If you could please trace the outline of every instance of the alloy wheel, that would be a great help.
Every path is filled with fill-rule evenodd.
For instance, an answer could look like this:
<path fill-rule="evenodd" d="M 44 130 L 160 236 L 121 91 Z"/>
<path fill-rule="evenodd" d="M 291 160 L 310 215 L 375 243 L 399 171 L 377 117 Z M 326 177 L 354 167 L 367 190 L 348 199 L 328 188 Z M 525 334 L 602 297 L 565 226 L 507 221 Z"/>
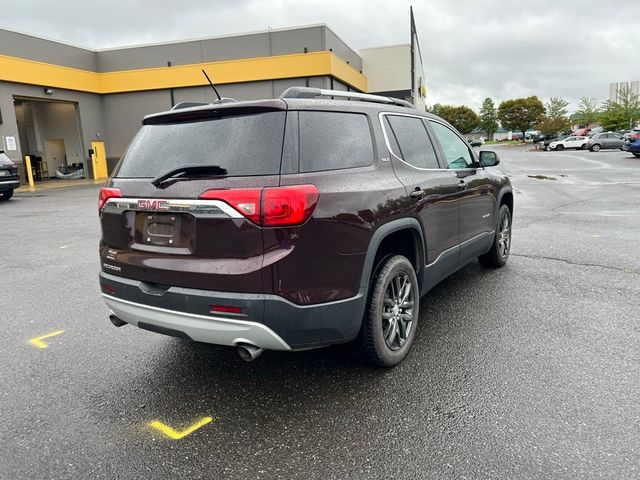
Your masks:
<path fill-rule="evenodd" d="M 414 317 L 414 293 L 410 279 L 407 273 L 400 270 L 392 279 L 389 283 L 385 292 L 382 317 L 382 323 L 383 335 L 386 344 L 391 350 L 396 351 L 400 349 L 406 342 L 410 334 Z"/>
<path fill-rule="evenodd" d="M 505 258 L 509 252 L 510 242 L 510 222 L 509 215 L 505 214 L 502 218 L 498 232 L 498 251 L 501 257 L 501 258 Z"/>

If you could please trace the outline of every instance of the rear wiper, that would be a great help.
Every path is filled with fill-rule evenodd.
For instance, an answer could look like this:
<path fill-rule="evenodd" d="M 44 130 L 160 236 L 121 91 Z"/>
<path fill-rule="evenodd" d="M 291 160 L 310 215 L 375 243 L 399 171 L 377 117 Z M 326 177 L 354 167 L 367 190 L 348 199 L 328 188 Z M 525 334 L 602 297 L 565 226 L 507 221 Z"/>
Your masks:
<path fill-rule="evenodd" d="M 215 165 L 186 165 L 174 168 L 155 177 L 151 182 L 154 186 L 158 187 L 167 180 L 181 175 L 188 174 L 196 176 L 208 175 L 223 176 L 227 174 L 227 170 L 225 168 Z"/>

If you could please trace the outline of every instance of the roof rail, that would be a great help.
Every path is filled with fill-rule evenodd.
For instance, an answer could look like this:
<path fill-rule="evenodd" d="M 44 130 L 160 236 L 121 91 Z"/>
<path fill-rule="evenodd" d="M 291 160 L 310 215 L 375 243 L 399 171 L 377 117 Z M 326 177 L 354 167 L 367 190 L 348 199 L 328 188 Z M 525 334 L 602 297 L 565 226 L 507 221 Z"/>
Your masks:
<path fill-rule="evenodd" d="M 411 108 L 415 108 L 410 102 L 400 99 L 390 97 L 354 92 L 331 90 L 307 87 L 290 87 L 281 94 L 280 99 L 287 99 L 297 98 L 302 99 L 310 99 L 318 97 L 328 97 L 351 98 L 367 102 L 387 104 L 391 104 Z"/>
<path fill-rule="evenodd" d="M 219 100 L 215 100 L 214 102 L 194 102 L 188 101 L 180 102 L 175 105 L 171 108 L 171 111 L 189 108 L 203 106 L 207 106 L 237 102 L 238 101 L 232 98 L 223 97 Z"/>

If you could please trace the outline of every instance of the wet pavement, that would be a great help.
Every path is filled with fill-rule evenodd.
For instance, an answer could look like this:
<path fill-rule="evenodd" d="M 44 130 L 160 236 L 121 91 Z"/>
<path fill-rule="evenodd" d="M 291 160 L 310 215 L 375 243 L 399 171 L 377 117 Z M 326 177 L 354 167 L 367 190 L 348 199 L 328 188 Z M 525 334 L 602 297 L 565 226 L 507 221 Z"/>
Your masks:
<path fill-rule="evenodd" d="M 530 152 L 507 146 L 495 148 L 503 161 L 499 168 L 511 176 L 516 198 L 512 253 L 508 266 L 496 272 L 471 264 L 432 290 L 423 301 L 416 341 L 409 357 L 393 370 L 376 370 L 360 363 L 346 346 L 299 353 L 268 352 L 253 363 L 244 363 L 232 349 L 189 343 L 126 326 L 118 330 L 109 323 L 97 284 L 99 229 L 96 204 L 97 186 L 19 194 L 0 206 L 0 322 L 0 479 L 85 478 L 586 478 L 632 479 L 640 477 L 640 160 L 621 152 Z"/>

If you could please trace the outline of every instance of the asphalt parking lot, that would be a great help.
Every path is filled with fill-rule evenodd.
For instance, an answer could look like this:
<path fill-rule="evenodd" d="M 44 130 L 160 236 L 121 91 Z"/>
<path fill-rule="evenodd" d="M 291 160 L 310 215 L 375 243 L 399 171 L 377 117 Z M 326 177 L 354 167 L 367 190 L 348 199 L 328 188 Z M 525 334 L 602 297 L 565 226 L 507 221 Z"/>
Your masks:
<path fill-rule="evenodd" d="M 511 176 L 516 196 L 512 255 L 506 268 L 493 272 L 473 263 L 433 289 L 423 301 L 417 339 L 409 358 L 392 370 L 375 370 L 356 361 L 347 346 L 292 354 L 268 352 L 251 364 L 241 361 L 235 350 L 190 343 L 126 326 L 117 330 L 109 323 L 97 282 L 99 228 L 96 201 L 98 186 L 20 194 L 0 205 L 0 317 L 2 328 L 0 339 L 0 479 L 125 478 L 636 478 L 640 475 L 640 160 L 622 152 L 529 152 L 517 147 L 497 147 L 503 171 Z M 149 424 L 155 420 L 168 426 L 175 440 Z M 55 333 L 39 342 L 31 339 Z"/>

